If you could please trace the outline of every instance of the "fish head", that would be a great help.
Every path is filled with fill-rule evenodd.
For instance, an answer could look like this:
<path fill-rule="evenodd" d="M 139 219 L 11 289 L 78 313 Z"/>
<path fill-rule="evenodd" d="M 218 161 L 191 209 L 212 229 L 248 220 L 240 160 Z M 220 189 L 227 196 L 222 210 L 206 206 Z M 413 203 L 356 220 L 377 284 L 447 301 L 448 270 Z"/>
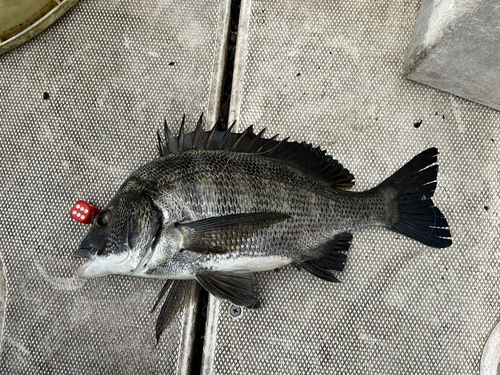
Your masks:
<path fill-rule="evenodd" d="M 87 262 L 78 269 L 78 276 L 85 278 L 97 277 L 112 274 L 121 274 L 128 275 L 133 273 L 141 265 L 147 262 L 147 257 L 151 255 L 156 239 L 161 232 L 162 222 L 161 212 L 147 195 L 141 192 L 119 194 L 110 201 L 109 205 L 96 215 L 88 232 L 78 249 L 72 255 L 77 258 L 89 258 Z"/>

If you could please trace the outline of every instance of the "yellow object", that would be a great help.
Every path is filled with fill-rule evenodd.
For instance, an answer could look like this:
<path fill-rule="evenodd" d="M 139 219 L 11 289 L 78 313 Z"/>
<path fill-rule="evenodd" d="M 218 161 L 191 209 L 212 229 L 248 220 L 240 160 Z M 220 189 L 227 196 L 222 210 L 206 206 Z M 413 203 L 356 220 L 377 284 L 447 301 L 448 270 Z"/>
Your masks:
<path fill-rule="evenodd" d="M 78 0 L 0 0 L 0 55 L 14 48 L 30 39 L 48 27 L 69 10 Z"/>

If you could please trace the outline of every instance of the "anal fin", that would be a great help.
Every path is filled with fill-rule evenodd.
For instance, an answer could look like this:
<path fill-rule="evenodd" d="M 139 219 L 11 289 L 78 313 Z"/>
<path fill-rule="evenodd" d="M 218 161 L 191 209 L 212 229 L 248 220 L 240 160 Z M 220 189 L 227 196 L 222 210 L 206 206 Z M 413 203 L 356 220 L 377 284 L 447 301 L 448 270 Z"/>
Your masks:
<path fill-rule="evenodd" d="M 347 255 L 341 252 L 347 251 L 350 246 L 352 238 L 352 233 L 345 232 L 337 235 L 330 241 L 321 246 L 319 256 L 315 258 L 300 262 L 293 263 L 294 266 L 299 269 L 304 269 L 315 276 L 330 282 L 340 282 L 331 271 L 333 270 L 338 271 L 343 271 L 347 259 Z"/>
<path fill-rule="evenodd" d="M 259 299 L 260 299 L 258 288 L 258 284 L 252 272 L 243 270 L 241 271 L 213 271 L 194 275 L 199 283 L 210 293 L 219 298 L 226 300 L 235 305 L 242 306 L 253 309 L 257 309 L 261 307 Z"/>

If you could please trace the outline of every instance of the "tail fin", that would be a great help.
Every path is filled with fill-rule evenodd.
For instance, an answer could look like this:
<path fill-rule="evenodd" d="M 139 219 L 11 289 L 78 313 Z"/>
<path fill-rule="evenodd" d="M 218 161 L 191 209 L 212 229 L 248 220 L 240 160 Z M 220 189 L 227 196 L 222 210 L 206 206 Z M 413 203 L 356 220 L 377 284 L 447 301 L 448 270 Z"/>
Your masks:
<path fill-rule="evenodd" d="M 446 219 L 439 209 L 435 206 L 431 199 L 434 193 L 437 183 L 437 174 L 438 170 L 437 159 L 438 149 L 430 148 L 416 156 L 379 186 L 382 189 L 389 188 L 395 196 L 390 208 L 390 215 L 391 219 L 388 228 L 405 235 L 429 246 L 437 248 L 442 248 L 450 246 L 452 242 L 448 224 Z"/>

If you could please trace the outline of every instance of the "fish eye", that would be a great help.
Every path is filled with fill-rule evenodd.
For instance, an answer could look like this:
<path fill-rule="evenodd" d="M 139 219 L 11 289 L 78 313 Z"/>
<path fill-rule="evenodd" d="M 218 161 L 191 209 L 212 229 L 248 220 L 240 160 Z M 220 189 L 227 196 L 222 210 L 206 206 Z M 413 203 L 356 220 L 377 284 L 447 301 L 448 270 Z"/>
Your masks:
<path fill-rule="evenodd" d="M 110 218 L 108 213 L 106 212 L 100 212 L 96 218 L 96 225 L 101 228 L 105 227 L 108 223 Z"/>

